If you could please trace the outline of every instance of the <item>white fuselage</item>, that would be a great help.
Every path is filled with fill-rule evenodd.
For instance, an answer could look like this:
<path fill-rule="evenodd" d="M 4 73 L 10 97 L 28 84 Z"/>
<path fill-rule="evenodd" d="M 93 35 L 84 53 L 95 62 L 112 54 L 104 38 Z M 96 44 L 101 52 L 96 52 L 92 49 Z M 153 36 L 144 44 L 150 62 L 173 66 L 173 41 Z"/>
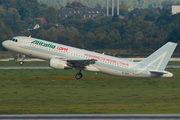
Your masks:
<path fill-rule="evenodd" d="M 49 60 L 56 57 L 66 60 L 72 60 L 95 59 L 97 60 L 95 64 L 91 65 L 98 69 L 94 70 L 89 69 L 83 69 L 85 70 L 103 73 L 115 76 L 128 77 L 152 77 L 152 76 L 147 69 L 141 72 L 142 73 L 137 72 L 145 66 L 140 66 L 139 67 L 138 62 L 134 62 L 127 60 L 115 57 L 93 52 L 86 50 L 68 46 L 47 41 L 39 39 L 27 37 L 14 37 L 13 40 L 8 40 L 3 43 L 3 46 L 8 49 L 12 51 L 30 56 L 39 58 L 47 60 Z M 162 76 L 163 77 L 172 77 L 172 75 L 170 72 L 164 71 L 168 73 Z M 153 66 L 152 69 L 154 69 Z"/>

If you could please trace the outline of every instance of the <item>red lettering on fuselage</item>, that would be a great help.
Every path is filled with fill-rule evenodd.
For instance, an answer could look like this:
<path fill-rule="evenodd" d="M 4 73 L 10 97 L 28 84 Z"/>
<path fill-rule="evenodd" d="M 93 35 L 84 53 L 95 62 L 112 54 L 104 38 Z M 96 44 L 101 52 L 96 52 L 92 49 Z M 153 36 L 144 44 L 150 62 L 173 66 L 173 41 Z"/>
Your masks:
<path fill-rule="evenodd" d="M 58 46 L 56 49 L 67 52 L 68 50 L 68 48 L 66 48 Z"/>
<path fill-rule="evenodd" d="M 89 54 L 84 54 L 85 56 L 90 57 L 92 58 L 101 60 L 106 61 L 113 63 L 118 64 L 125 66 L 130 66 L 128 65 L 130 64 L 126 63 L 123 62 L 110 59 L 109 59 L 102 57 L 97 56 Z"/>

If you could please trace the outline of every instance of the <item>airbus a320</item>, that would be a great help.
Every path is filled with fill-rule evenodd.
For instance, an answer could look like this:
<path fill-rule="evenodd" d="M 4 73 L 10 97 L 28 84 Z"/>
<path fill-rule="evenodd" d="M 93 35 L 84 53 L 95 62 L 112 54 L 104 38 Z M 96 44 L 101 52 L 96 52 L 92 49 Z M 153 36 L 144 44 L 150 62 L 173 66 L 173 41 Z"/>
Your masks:
<path fill-rule="evenodd" d="M 16 36 L 18 37 L 13 37 L 12 39 L 4 41 L 2 44 L 6 49 L 19 53 L 30 56 L 35 57 L 49 61 L 49 66 L 55 69 L 59 69 L 62 70 L 68 68 L 73 68 L 77 70 L 77 74 L 75 76 L 76 79 L 79 79 L 83 77 L 82 73 L 81 72 L 82 70 L 102 73 L 115 76 L 124 77 L 130 77 L 147 78 L 166 77 L 171 77 L 174 75 L 173 74 L 165 70 L 164 70 L 177 45 L 176 43 L 170 42 L 167 43 L 148 57 L 144 60 L 140 62 L 135 62 L 124 59 L 106 55 L 94 52 L 65 45 L 47 41 L 35 38 L 22 36 Z M 23 64 L 23 60 L 19 63 Z"/>

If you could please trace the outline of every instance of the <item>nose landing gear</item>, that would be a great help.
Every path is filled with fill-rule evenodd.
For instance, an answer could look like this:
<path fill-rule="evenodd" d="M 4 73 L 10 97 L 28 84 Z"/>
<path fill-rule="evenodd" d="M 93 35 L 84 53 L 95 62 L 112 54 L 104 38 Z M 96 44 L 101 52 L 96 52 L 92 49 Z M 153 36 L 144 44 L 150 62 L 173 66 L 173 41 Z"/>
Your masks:
<path fill-rule="evenodd" d="M 22 61 L 20 61 L 19 64 L 22 65 L 25 63 Z"/>
<path fill-rule="evenodd" d="M 20 65 L 23 65 L 24 63 L 25 55 L 22 55 L 22 61 L 19 62 Z"/>

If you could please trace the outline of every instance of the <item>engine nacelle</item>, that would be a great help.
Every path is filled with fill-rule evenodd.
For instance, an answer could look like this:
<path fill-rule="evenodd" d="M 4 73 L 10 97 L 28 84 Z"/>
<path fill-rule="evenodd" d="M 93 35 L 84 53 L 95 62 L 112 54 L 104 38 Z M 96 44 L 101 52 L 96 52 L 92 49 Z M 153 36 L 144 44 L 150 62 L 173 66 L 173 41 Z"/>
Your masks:
<path fill-rule="evenodd" d="M 51 58 L 50 61 L 50 67 L 57 69 L 65 69 L 66 65 L 67 67 L 66 61 L 63 61 L 57 58 Z"/>

